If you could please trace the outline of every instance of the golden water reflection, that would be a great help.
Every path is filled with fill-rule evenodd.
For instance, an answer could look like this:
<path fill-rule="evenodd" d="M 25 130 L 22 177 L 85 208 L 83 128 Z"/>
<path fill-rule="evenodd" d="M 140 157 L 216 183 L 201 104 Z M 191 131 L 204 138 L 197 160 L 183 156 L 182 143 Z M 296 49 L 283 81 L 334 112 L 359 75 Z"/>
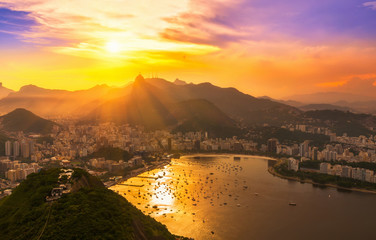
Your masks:
<path fill-rule="evenodd" d="M 183 234 L 188 231 L 191 237 L 196 235 L 193 231 L 200 231 L 199 236 L 207 235 L 207 239 L 211 239 L 213 234 L 212 232 L 214 221 L 210 221 L 209 216 L 215 208 L 229 206 L 236 208 L 240 206 L 239 197 L 236 192 L 247 190 L 240 176 L 236 177 L 242 169 L 237 163 L 224 157 L 221 161 L 211 165 L 209 160 L 204 166 L 202 161 L 191 161 L 187 159 L 173 160 L 170 165 L 166 166 L 162 169 L 153 170 L 132 178 L 118 185 L 111 187 L 113 191 L 117 192 L 123 196 L 130 202 L 146 214 L 167 225 L 170 231 L 176 234 Z M 216 209 L 217 212 L 221 212 L 221 209 Z M 196 225 L 192 229 L 192 224 Z M 180 224 L 173 224 L 177 222 Z"/>

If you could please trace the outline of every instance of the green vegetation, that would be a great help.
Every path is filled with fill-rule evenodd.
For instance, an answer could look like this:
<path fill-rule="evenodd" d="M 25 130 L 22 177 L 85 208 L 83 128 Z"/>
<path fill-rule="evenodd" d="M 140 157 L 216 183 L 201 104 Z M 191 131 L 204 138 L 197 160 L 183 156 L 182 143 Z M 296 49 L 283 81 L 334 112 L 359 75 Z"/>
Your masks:
<path fill-rule="evenodd" d="M 306 140 L 311 140 L 310 145 L 320 147 L 330 142 L 330 138 L 328 136 L 320 134 L 315 134 L 307 133 L 300 131 L 290 131 L 286 129 L 278 127 L 259 127 L 251 130 L 249 134 L 249 138 L 256 142 L 260 144 L 265 144 L 269 138 L 277 138 L 280 143 L 288 145 L 294 144 L 298 144 L 303 142 Z"/>
<path fill-rule="evenodd" d="M 42 134 L 51 133 L 53 126 L 58 124 L 53 122 L 39 117 L 31 112 L 24 109 L 19 108 L 5 115 L 0 117 L 2 121 L 2 125 L 4 130 L 14 132 L 18 131 L 22 131 L 28 133 L 38 133 Z"/>
<path fill-rule="evenodd" d="M 348 178 L 313 172 L 309 172 L 299 171 L 296 172 L 288 169 L 286 162 L 281 162 L 274 165 L 274 169 L 277 173 L 287 177 L 292 177 L 297 178 L 301 180 L 310 179 L 315 183 L 320 185 L 331 184 L 346 188 L 355 188 L 376 191 L 376 184 Z"/>
<path fill-rule="evenodd" d="M 345 165 L 350 166 L 354 168 L 362 168 L 371 170 L 376 171 L 376 163 L 370 162 L 355 162 L 337 161 L 332 161 L 328 163 L 331 163 L 333 166 L 334 164 Z"/>
<path fill-rule="evenodd" d="M 110 190 L 106 189 L 100 181 L 83 170 L 76 169 L 73 178 L 73 185 L 71 193 L 63 195 L 61 199 L 50 203 L 45 202 L 45 198 L 57 184 L 59 169 L 51 169 L 47 171 L 43 170 L 38 174 L 32 174 L 15 189 L 14 193 L 0 202 L 0 231 L 2 240 L 12 240 L 17 239 L 21 240 L 38 239 L 54 239 L 59 240 L 78 239 L 82 240 L 89 239 L 176 239 L 164 226 L 148 216 L 144 215 L 124 198 Z"/>
<path fill-rule="evenodd" d="M 322 163 L 322 161 L 308 160 L 309 161 L 304 161 L 300 163 L 300 168 L 316 169 L 316 170 L 320 169 L 320 163 Z"/>
<path fill-rule="evenodd" d="M 370 162 L 356 162 L 338 161 L 331 161 L 327 163 L 329 163 L 332 165 L 337 165 L 335 164 L 350 166 L 354 168 L 362 168 L 371 170 L 376 171 L 376 163 Z M 324 162 L 323 161 L 319 161 L 309 160 L 310 161 L 305 161 L 300 163 L 300 168 L 306 168 L 315 169 L 319 169 L 320 167 L 320 163 Z"/>
<path fill-rule="evenodd" d="M 49 144 L 53 144 L 53 142 L 54 138 L 49 136 L 43 136 L 38 138 L 37 137 L 36 141 L 38 144 L 42 144 L 45 143 Z"/>
<path fill-rule="evenodd" d="M 371 115 L 365 114 L 357 114 L 349 112 L 345 112 L 337 110 L 318 110 L 316 111 L 309 111 L 304 113 L 305 117 L 313 118 L 319 121 L 319 125 L 323 124 L 332 129 L 338 135 L 342 135 L 347 132 L 348 136 L 357 137 L 361 135 L 369 136 L 370 135 L 375 134 L 375 132 L 370 130 L 369 127 L 376 127 L 376 117 Z"/>
<path fill-rule="evenodd" d="M 107 160 L 116 160 L 114 161 L 122 160 L 126 161 L 132 158 L 133 156 L 132 154 L 124 150 L 119 148 L 109 147 L 102 147 L 96 151 L 89 156 L 88 158 L 98 158 L 102 157 L 106 159 Z"/>
<path fill-rule="evenodd" d="M 183 132 L 183 133 L 187 132 L 206 131 L 210 136 L 214 138 L 218 137 L 223 138 L 237 136 L 243 132 L 236 126 L 236 122 L 233 120 L 220 110 L 212 103 L 206 100 L 200 99 L 191 100 L 185 101 L 179 103 L 179 109 L 184 109 L 177 112 L 182 119 L 186 119 L 180 124 L 174 128 L 173 132 Z"/>

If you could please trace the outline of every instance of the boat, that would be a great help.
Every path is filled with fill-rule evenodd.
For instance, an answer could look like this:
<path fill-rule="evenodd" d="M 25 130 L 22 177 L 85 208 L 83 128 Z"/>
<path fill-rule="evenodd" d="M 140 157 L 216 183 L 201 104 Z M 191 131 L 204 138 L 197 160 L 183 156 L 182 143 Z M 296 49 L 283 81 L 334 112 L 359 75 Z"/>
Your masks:
<path fill-rule="evenodd" d="M 289 202 L 289 205 L 292 206 L 297 206 L 297 204 L 293 202 Z"/>

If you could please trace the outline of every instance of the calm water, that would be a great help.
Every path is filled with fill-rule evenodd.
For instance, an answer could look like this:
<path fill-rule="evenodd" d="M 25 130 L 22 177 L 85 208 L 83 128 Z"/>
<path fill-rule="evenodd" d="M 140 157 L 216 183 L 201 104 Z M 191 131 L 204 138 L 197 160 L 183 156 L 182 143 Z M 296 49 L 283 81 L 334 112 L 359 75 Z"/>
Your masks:
<path fill-rule="evenodd" d="M 198 239 L 328 239 L 375 239 L 376 213 L 376 195 L 352 192 L 351 193 L 341 192 L 331 188 L 321 189 L 308 184 L 285 180 L 273 176 L 267 172 L 268 160 L 257 157 L 242 156 L 240 160 L 234 160 L 233 155 L 197 159 L 190 157 L 184 157 L 178 160 L 173 160 L 171 164 L 163 169 L 156 170 L 140 175 L 144 177 L 151 177 L 164 176 L 158 179 L 135 177 L 123 183 L 136 186 L 115 185 L 112 189 L 122 195 L 141 210 L 167 226 L 172 233 Z M 289 206 L 289 202 L 296 202 L 297 206 Z"/>

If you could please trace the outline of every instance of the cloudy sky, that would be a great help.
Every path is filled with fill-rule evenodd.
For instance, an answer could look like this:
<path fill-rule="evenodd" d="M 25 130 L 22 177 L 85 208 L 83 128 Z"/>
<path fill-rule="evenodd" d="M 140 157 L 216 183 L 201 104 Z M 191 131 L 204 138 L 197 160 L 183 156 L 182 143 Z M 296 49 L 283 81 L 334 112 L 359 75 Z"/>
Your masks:
<path fill-rule="evenodd" d="M 376 96 L 376 1 L 354 0 L 193 0 L 95 0 L 0 0 L 0 80 L 6 86 L 16 90 L 24 84 L 33 84 L 44 87 L 74 90 L 86 88 L 103 83 L 120 86 L 132 81 L 138 73 L 148 76 L 157 75 L 172 81 L 176 78 L 195 83 L 208 82 L 225 87 L 235 87 L 244 92 L 257 96 L 267 95 L 278 98 L 296 94 L 330 91 L 350 92 L 365 95 Z"/>

